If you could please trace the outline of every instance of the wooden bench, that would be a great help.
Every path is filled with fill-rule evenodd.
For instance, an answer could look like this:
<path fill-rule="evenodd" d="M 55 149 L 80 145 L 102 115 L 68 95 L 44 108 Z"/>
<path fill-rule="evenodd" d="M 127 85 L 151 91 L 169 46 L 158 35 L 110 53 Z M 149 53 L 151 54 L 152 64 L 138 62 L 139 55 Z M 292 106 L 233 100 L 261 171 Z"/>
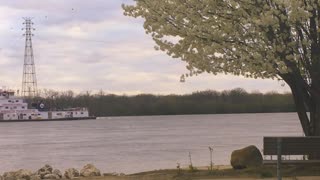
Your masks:
<path fill-rule="evenodd" d="M 265 159 L 264 164 L 277 164 L 277 171 L 278 179 L 281 180 L 281 164 L 320 164 L 320 161 L 316 160 L 286 160 L 282 161 L 282 155 L 302 155 L 319 154 L 320 152 L 320 137 L 318 136 L 316 137 L 264 137 L 263 141 L 263 151 L 264 155 L 277 155 L 277 160 L 275 161 L 270 160 L 266 160 Z"/>

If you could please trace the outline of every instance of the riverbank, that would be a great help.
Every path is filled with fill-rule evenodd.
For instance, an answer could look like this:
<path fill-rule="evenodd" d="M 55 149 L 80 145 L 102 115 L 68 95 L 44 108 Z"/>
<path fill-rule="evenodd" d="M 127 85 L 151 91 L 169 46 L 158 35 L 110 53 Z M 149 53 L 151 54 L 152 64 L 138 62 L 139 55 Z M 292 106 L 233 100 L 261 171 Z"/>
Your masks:
<path fill-rule="evenodd" d="M 192 171 L 188 169 L 176 170 L 162 170 L 139 173 L 125 176 L 111 176 L 97 177 L 93 179 L 98 180 L 158 180 L 199 180 L 222 179 L 226 180 L 237 179 L 249 180 L 258 179 L 276 179 L 276 166 L 264 166 L 257 168 L 246 169 L 240 170 L 235 170 L 230 166 L 215 166 L 211 172 L 208 168 L 203 167 Z M 284 166 L 283 169 L 283 173 L 284 179 L 288 179 L 293 180 L 293 179 L 306 180 L 320 180 L 320 166 Z"/>
<path fill-rule="evenodd" d="M 102 177 L 79 178 L 82 180 L 208 180 L 215 179 L 232 180 L 230 179 L 255 180 L 266 179 L 271 180 L 276 179 L 276 166 L 264 166 L 257 168 L 246 169 L 240 170 L 235 170 L 230 167 L 232 166 L 215 166 L 211 172 L 207 167 L 203 167 L 192 171 L 188 169 L 183 169 L 179 170 L 177 169 L 161 170 L 145 172 L 129 175 L 110 175 L 106 174 Z M 297 180 L 320 180 L 320 166 L 284 166 L 282 170 L 283 172 L 284 179 Z"/>
<path fill-rule="evenodd" d="M 143 178 L 139 177 L 135 178 L 131 177 L 123 177 L 119 178 L 111 177 L 95 177 L 93 178 L 81 178 L 78 180 L 169 180 L 171 179 L 161 178 L 150 179 L 147 177 Z M 204 179 L 198 179 L 192 178 L 195 180 L 233 180 L 237 179 L 244 180 L 276 180 L 276 178 L 239 178 L 234 177 L 230 178 L 209 178 L 211 177 Z M 314 176 L 309 176 L 307 177 L 294 177 L 297 179 L 295 179 L 292 177 L 283 178 L 283 180 L 319 180 L 320 178 L 320 177 Z"/>
<path fill-rule="evenodd" d="M 150 176 L 151 175 L 160 177 L 171 173 L 172 175 L 171 179 L 181 180 L 196 179 L 203 179 L 201 180 L 210 179 L 264 179 L 269 178 L 274 179 L 276 176 L 276 166 L 264 166 L 256 168 L 252 168 L 240 170 L 235 170 L 230 166 L 217 166 L 211 171 L 207 169 L 201 168 L 198 170 L 192 171 L 187 169 L 180 172 L 177 170 L 171 170 L 157 171 L 138 174 L 139 175 L 146 175 Z M 285 166 L 282 168 L 283 176 L 292 179 L 299 177 L 298 179 L 320 179 L 320 166 Z M 143 176 L 139 177 L 143 179 Z"/>
<path fill-rule="evenodd" d="M 4 173 L 0 180 L 37 180 L 58 179 L 65 180 L 69 179 L 86 180 L 202 180 L 221 179 L 226 180 L 237 179 L 248 180 L 271 179 L 276 179 L 276 166 L 263 166 L 255 168 L 250 168 L 239 170 L 235 170 L 230 166 L 214 166 L 212 170 L 207 167 L 200 167 L 176 169 L 158 170 L 126 175 L 125 174 L 109 173 L 103 173 L 93 165 L 88 164 L 79 171 L 76 169 L 72 168 L 62 171 L 55 169 L 49 165 L 46 165 L 35 172 L 27 170 L 21 170 Z M 320 180 L 320 166 L 313 166 L 309 165 L 307 166 L 282 166 L 283 179 L 298 180 Z"/>

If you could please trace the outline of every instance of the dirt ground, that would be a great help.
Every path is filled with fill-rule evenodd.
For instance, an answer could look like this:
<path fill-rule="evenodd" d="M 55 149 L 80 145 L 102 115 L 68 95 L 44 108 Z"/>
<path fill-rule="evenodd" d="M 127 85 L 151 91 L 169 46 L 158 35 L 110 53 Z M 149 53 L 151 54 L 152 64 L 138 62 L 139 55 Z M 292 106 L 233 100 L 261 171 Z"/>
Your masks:
<path fill-rule="evenodd" d="M 271 166 L 248 169 L 239 170 L 235 170 L 227 166 L 222 166 L 213 170 L 214 171 L 209 171 L 208 168 L 200 168 L 193 171 L 186 169 L 176 170 L 178 169 L 161 170 L 155 171 L 145 172 L 129 175 L 112 175 L 104 174 L 106 175 L 101 177 L 83 178 L 83 177 L 78 180 L 238 180 L 276 180 L 276 168 Z M 320 180 L 320 166 L 289 166 L 282 168 L 283 172 L 284 180 Z"/>
<path fill-rule="evenodd" d="M 156 177 L 148 176 L 132 176 L 120 177 L 116 177 L 106 176 L 108 177 L 89 178 L 80 178 L 83 180 L 175 180 L 176 178 L 161 176 Z M 277 180 L 277 178 L 276 177 L 272 178 L 253 178 L 235 177 L 217 178 L 211 177 L 213 178 L 201 178 L 193 177 L 189 179 L 192 180 Z M 320 176 L 309 176 L 305 177 L 288 177 L 282 179 L 284 180 L 320 180 Z"/>

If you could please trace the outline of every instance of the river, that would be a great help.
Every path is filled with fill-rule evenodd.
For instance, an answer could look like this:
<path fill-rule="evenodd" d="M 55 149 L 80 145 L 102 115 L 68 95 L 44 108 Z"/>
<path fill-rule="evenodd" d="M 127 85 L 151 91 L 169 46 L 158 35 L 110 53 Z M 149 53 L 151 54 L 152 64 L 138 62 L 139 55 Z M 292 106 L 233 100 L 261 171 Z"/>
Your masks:
<path fill-rule="evenodd" d="M 157 116 L 119 117 L 106 117 L 95 120 L 55 122 L 34 122 L 0 123 L 0 172 L 23 168 L 26 169 L 37 170 L 45 164 L 49 164 L 61 170 L 72 167 L 79 169 L 88 163 L 92 163 L 104 172 L 132 173 L 158 169 L 175 168 L 178 162 L 183 166 L 187 166 L 189 162 L 188 155 L 190 151 L 194 166 L 207 166 L 210 162 L 209 146 L 213 147 L 213 158 L 214 164 L 229 164 L 231 151 L 249 145 L 255 145 L 262 149 L 263 136 L 301 136 L 302 132 L 297 115 L 293 113 L 267 113 L 265 114 L 240 114 L 206 115 Z"/>

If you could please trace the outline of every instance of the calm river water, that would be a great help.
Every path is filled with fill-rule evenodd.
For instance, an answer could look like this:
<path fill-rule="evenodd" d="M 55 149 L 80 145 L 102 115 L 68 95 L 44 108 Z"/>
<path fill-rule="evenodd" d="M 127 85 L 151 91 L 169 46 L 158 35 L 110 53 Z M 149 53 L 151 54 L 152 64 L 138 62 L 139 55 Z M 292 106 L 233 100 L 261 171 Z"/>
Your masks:
<path fill-rule="evenodd" d="M 252 144 L 262 147 L 263 136 L 274 136 L 283 135 L 288 136 L 303 135 L 296 113 L 278 113 L 276 114 L 252 114 L 206 115 L 160 116 L 128 117 L 109 117 L 96 120 L 56 122 L 34 122 L 0 123 L 0 172 L 19 169 L 21 168 L 35 170 L 47 163 L 61 170 L 71 167 L 79 168 L 88 163 L 93 163 L 104 172 L 118 172 L 131 173 L 143 171 L 176 167 L 177 162 L 186 167 L 189 162 L 188 153 L 191 152 L 193 164 L 197 166 L 209 166 L 209 153 L 208 146 L 214 146 L 214 164 L 229 164 L 231 151 Z"/>

